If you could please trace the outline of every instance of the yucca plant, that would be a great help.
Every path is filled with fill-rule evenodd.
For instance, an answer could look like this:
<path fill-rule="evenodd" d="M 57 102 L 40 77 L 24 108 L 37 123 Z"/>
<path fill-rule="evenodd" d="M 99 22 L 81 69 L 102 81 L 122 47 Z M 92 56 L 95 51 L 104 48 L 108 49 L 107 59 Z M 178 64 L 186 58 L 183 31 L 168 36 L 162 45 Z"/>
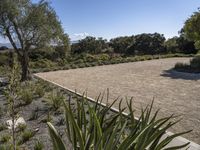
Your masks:
<path fill-rule="evenodd" d="M 120 101 L 119 106 L 119 112 L 114 112 L 110 109 L 117 100 L 114 101 L 111 105 L 104 107 L 98 104 L 104 98 L 99 96 L 97 99 L 97 103 L 93 105 L 86 101 L 84 95 L 81 100 L 77 100 L 77 108 L 72 108 L 70 104 L 71 99 L 67 105 L 64 101 L 66 125 L 67 136 L 72 145 L 74 150 L 114 150 L 129 150 L 127 149 L 136 150 L 143 150 L 147 149 L 154 150 L 159 150 L 164 148 L 176 137 L 191 131 L 184 132 L 175 134 L 161 139 L 168 129 L 172 126 L 178 122 L 172 122 L 171 119 L 175 117 L 172 115 L 168 117 L 157 119 L 158 111 L 152 115 L 152 111 L 153 103 L 141 111 L 141 116 L 137 120 L 135 119 L 132 107 L 132 100 L 129 102 L 127 102 L 128 116 L 124 116 L 122 112 L 126 109 L 121 107 L 122 100 Z M 50 135 L 52 139 L 55 150 L 66 150 L 67 148 L 61 138 L 52 124 L 48 122 L 48 126 Z M 173 147 L 166 148 L 166 150 L 183 148 L 188 146 L 190 144 L 186 142 L 186 144 Z"/>

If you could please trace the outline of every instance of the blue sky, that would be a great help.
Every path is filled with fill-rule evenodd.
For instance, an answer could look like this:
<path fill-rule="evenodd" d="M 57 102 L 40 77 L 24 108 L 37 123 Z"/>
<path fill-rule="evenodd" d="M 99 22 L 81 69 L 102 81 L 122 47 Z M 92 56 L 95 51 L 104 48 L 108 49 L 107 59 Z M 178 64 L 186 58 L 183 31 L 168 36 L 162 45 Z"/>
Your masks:
<path fill-rule="evenodd" d="M 61 21 L 65 32 L 69 34 L 72 40 L 76 40 L 84 37 L 88 35 L 93 36 L 106 38 L 108 39 L 119 36 L 130 35 L 144 33 L 151 33 L 158 32 L 164 34 L 166 38 L 172 37 L 178 35 L 178 32 L 182 27 L 186 19 L 195 11 L 200 7 L 200 0 L 51 0 L 51 5 L 55 10 Z M 39 0 L 33 0 L 33 2 L 37 2 Z"/>

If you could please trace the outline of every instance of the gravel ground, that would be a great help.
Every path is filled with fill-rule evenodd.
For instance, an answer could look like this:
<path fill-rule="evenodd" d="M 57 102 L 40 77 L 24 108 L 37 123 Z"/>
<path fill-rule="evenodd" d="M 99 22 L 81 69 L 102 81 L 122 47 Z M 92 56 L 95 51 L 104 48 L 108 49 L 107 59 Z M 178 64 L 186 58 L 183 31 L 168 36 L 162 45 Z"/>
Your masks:
<path fill-rule="evenodd" d="M 179 132 L 191 129 L 193 129 L 192 132 L 184 136 L 188 139 L 200 144 L 200 74 L 193 74 L 177 72 L 170 69 L 175 65 L 176 62 L 188 62 L 190 58 L 169 58 L 167 59 L 163 59 L 121 64 L 113 65 L 101 66 L 78 69 L 66 70 L 52 72 L 42 73 L 36 74 L 44 78 L 53 81 L 68 88 L 82 92 L 87 91 L 89 97 L 95 98 L 100 92 L 106 91 L 107 88 L 109 88 L 109 103 L 111 103 L 116 97 L 121 96 L 120 98 L 129 97 L 127 98 L 133 97 L 133 104 L 135 109 L 138 110 L 148 104 L 154 99 L 154 111 L 159 108 L 161 108 L 160 113 L 160 117 L 169 115 L 173 113 L 177 115 L 182 115 L 183 120 L 173 127 L 170 131 L 175 132 Z M 123 106 L 126 106 L 126 100 L 123 101 Z M 136 116 L 140 112 L 136 111 Z"/>

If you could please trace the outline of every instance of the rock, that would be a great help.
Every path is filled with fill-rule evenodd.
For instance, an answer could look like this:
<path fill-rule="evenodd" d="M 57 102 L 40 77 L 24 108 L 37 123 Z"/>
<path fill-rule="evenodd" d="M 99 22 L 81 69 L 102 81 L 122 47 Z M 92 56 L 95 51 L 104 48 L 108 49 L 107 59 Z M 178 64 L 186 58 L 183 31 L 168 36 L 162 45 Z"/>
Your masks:
<path fill-rule="evenodd" d="M 20 117 L 14 121 L 14 126 L 15 130 L 19 125 L 26 125 L 26 123 L 23 117 Z M 13 120 L 7 120 L 6 122 L 8 129 L 12 129 L 13 122 L 11 121 Z"/>
<path fill-rule="evenodd" d="M 0 77 L 0 86 L 5 86 L 9 83 L 8 79 L 4 77 Z"/>

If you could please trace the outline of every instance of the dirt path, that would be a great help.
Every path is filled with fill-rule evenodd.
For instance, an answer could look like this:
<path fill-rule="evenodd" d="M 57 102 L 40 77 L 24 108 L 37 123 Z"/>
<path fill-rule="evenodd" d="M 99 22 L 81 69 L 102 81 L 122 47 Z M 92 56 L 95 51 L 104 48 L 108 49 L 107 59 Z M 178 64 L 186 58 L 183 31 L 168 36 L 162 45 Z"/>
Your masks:
<path fill-rule="evenodd" d="M 166 59 L 154 60 L 140 62 L 128 63 L 113 65 L 102 66 L 71 70 L 50 72 L 46 73 L 38 73 L 38 75 L 49 80 L 53 81 L 57 83 L 73 90 L 80 92 L 87 90 L 89 97 L 95 98 L 99 93 L 105 91 L 108 87 L 110 91 L 110 101 L 119 96 L 124 97 L 134 97 L 134 108 L 138 110 L 151 102 L 153 98 L 155 99 L 154 110 L 161 108 L 160 116 L 165 116 L 173 113 L 175 114 L 182 115 L 183 120 L 177 124 L 174 128 L 171 129 L 172 132 L 178 132 L 193 129 L 193 132 L 184 136 L 185 137 L 199 144 L 200 144 L 200 74 L 194 74 L 182 73 L 174 71 L 170 71 L 176 62 L 188 62 L 190 58 L 170 58 Z M 124 101 L 123 105 L 125 106 L 126 102 Z"/>

